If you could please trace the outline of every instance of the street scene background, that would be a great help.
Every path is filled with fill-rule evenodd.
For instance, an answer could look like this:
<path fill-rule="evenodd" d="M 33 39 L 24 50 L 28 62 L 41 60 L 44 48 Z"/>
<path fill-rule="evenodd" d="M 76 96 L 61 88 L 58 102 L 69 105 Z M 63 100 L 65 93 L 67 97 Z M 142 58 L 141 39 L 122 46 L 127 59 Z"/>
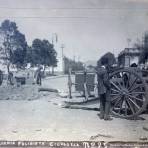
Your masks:
<path fill-rule="evenodd" d="M 84 90 L 80 92 L 73 86 L 76 81 L 76 74 L 80 73 L 84 74 L 88 71 L 96 75 L 96 69 L 98 61 L 105 55 L 115 69 L 120 70 L 126 68 L 130 69 L 128 76 L 138 77 L 135 81 L 143 86 L 137 86 L 142 90 L 147 90 L 148 74 L 148 9 L 148 2 L 144 0 L 139 1 L 133 0 L 118 1 L 114 0 L 107 1 L 95 0 L 78 0 L 74 1 L 70 0 L 37 0 L 26 0 L 25 2 L 22 0 L 1 0 L 0 5 L 0 96 L 0 140 L 54 140 L 61 141 L 65 140 L 72 141 L 80 140 L 119 141 L 148 141 L 148 121 L 147 108 L 133 119 L 129 119 L 118 117 L 111 115 L 112 120 L 108 121 L 101 120 L 99 117 L 100 113 L 100 107 L 99 98 L 95 86 L 93 92 L 93 98 L 84 84 Z M 148 100 L 144 95 L 148 93 L 139 91 L 133 93 L 140 93 L 133 97 L 142 101 L 139 106 L 144 102 L 146 107 Z M 112 78 L 121 78 L 120 72 Z M 123 94 L 124 98 L 128 89 L 123 89 Z M 92 85 L 96 86 L 97 83 L 96 78 Z M 141 70 L 145 70 L 145 74 L 142 74 Z M 72 99 L 69 95 L 72 90 Z M 133 112 L 137 109 L 131 107 Z M 129 84 L 133 83 L 128 78 Z M 136 67 L 136 70 L 130 67 Z M 82 76 L 78 82 L 80 83 Z M 124 80 L 120 85 L 123 85 Z"/>

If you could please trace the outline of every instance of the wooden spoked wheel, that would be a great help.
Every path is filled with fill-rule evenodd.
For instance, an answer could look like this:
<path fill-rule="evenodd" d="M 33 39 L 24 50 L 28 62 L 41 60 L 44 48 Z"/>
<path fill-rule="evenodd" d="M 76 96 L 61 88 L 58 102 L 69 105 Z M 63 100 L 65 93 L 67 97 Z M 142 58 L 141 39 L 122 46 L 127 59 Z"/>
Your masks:
<path fill-rule="evenodd" d="M 148 102 L 148 93 L 146 84 L 141 75 L 136 72 L 132 71 L 128 69 L 120 69 L 110 74 L 111 92 L 111 111 L 113 115 L 123 118 L 133 118 L 135 117 L 145 110 L 146 107 Z"/>

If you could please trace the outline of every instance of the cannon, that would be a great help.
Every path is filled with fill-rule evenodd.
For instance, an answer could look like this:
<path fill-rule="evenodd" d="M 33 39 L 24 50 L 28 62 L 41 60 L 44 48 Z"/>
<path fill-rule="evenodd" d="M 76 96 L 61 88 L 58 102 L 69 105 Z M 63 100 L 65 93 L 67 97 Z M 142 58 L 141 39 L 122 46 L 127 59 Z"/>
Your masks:
<path fill-rule="evenodd" d="M 140 114 L 144 111 L 145 111 L 148 104 L 148 87 L 147 82 L 148 71 L 144 71 L 140 70 L 137 68 L 115 68 L 117 69 L 112 69 L 109 73 L 111 88 L 111 93 L 110 91 L 111 99 L 111 113 L 115 116 L 128 119 L 130 118 L 134 118 Z M 69 97 L 72 98 L 72 85 L 75 85 L 75 90 L 81 92 L 83 92 L 83 95 L 87 101 L 91 92 L 97 87 L 97 85 L 95 81 L 95 72 L 90 72 L 83 71 L 79 72 L 75 72 L 75 83 L 73 83 L 71 77 L 71 73 L 69 73 L 68 78 Z"/>

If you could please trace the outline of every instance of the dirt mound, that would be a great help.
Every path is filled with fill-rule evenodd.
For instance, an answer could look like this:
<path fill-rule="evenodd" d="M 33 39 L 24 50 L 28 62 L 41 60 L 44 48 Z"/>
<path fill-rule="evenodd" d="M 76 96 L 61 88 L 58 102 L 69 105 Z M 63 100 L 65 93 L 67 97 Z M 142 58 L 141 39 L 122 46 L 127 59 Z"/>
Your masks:
<path fill-rule="evenodd" d="M 48 96 L 49 94 L 47 91 L 46 93 L 44 92 L 45 93 L 39 92 L 38 93 L 39 86 L 35 85 L 21 85 L 20 87 L 14 86 L 9 86 L 5 85 L 7 86 L 0 86 L 0 100 L 33 100 L 38 99 L 44 96 Z"/>

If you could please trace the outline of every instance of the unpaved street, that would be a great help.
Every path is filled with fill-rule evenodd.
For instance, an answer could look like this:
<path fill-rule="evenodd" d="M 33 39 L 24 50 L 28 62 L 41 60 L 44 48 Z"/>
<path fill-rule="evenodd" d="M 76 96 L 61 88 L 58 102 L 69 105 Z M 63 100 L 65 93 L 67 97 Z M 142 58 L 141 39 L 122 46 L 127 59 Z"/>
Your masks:
<path fill-rule="evenodd" d="M 0 140 L 100 140 L 113 141 L 117 140 L 128 141 L 138 141 L 140 137 L 148 137 L 148 131 L 142 129 L 148 126 L 148 115 L 140 115 L 146 120 L 141 120 L 141 118 L 137 121 L 115 118 L 111 121 L 106 121 L 100 120 L 98 116 L 98 112 L 94 110 L 90 110 L 88 108 L 99 107 L 99 104 L 83 105 L 81 109 L 72 109 L 62 108 L 62 101 L 69 99 L 61 98 L 58 94 L 51 92 L 37 92 L 38 86 L 27 85 L 19 89 L 19 91 L 22 96 L 15 99 L 11 99 L 11 95 L 8 100 L 8 98 L 2 98 L 2 95 L 6 96 L 8 91 L 1 86 L 0 89 L 1 93 L 0 108 Z M 55 78 L 46 78 L 43 82 L 43 87 L 55 88 L 59 90 L 64 93 L 67 89 L 67 77 L 57 77 Z M 34 99 L 31 89 L 35 90 L 33 92 L 36 97 Z M 22 98 L 24 92 L 27 98 Z M 14 90 L 11 90 L 13 95 L 13 91 L 16 93 Z M 32 98 L 28 98 L 29 94 Z M 84 110 L 83 106 L 87 107 Z M 27 86 L 27 92 L 25 91 L 26 89 Z"/>

